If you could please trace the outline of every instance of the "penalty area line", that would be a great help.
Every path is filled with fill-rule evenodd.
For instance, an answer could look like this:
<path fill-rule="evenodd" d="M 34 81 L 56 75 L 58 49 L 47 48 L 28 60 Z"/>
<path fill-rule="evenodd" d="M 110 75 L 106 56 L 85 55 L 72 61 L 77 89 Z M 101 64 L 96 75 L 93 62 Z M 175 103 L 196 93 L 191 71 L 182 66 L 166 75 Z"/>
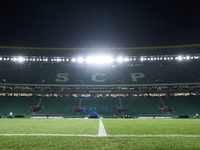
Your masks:
<path fill-rule="evenodd" d="M 78 134 L 0 134 L 0 136 L 59 136 L 74 137 L 72 136 L 77 137 L 200 137 L 200 135 L 177 135 L 179 134 L 175 135 L 177 134 L 173 135 L 106 135 L 108 134 L 104 135 L 98 135 L 100 134 L 96 135 Z"/>

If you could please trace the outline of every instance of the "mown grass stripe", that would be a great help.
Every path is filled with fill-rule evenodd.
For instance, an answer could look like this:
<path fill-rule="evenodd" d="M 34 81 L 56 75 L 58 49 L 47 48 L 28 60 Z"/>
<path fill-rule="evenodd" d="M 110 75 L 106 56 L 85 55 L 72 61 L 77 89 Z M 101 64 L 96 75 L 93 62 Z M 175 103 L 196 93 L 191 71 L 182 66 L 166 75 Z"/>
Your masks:
<path fill-rule="evenodd" d="M 178 134 L 172 135 L 91 135 L 87 134 L 89 135 L 85 134 L 0 134 L 0 136 L 73 136 L 88 137 L 200 137 L 200 135 L 182 135 Z"/>

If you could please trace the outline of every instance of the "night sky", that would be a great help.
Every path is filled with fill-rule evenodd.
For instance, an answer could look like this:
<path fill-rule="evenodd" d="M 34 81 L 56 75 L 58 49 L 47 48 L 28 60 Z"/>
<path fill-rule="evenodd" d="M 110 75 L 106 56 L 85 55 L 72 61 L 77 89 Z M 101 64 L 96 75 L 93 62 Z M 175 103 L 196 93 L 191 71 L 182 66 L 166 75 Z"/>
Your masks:
<path fill-rule="evenodd" d="M 200 43 L 200 15 L 199 2 L 197 1 L 185 0 L 175 0 L 171 2 L 164 0 L 150 1 L 152 0 L 140 0 L 136 1 L 132 0 L 56 0 L 38 0 L 0 0 L 0 45 L 14 46 L 47 47 L 71 47 L 75 48 L 110 47 L 133 47 L 156 46 L 172 45 L 193 44 Z"/>

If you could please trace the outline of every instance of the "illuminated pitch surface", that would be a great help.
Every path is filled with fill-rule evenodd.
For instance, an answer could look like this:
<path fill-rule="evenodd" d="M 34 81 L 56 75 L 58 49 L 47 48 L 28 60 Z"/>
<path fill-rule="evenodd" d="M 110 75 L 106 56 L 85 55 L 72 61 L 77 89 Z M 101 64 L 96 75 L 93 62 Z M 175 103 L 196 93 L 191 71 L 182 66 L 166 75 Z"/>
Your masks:
<path fill-rule="evenodd" d="M 163 119 L 157 119 L 141 120 L 137 119 L 133 120 L 113 119 L 103 119 L 102 121 L 108 136 L 100 137 L 98 135 L 100 119 L 83 120 L 85 119 L 0 119 L 0 139 L 1 143 L 0 145 L 0 149 L 149 149 L 200 149 L 200 130 L 199 132 L 200 124 L 200 119 L 186 119 L 185 120 L 179 119 L 171 119 L 167 120 Z M 23 135 L 19 135 L 11 136 L 4 134 L 33 134 L 37 134 L 32 136 Z M 132 136 L 133 137 L 125 136 L 126 137 L 117 136 L 115 135 L 140 135 L 142 136 Z M 184 135 L 182 136 L 165 136 L 170 134 L 175 135 Z M 77 134 L 84 135 L 92 135 L 90 136 L 77 136 Z M 155 135 L 153 136 L 143 136 L 144 135 Z M 158 134 L 164 136 L 157 137 Z M 43 136 L 39 135 L 41 134 L 46 134 Z M 191 135 L 191 137 L 187 137 L 187 135 Z M 67 136 L 61 136 L 61 134 L 65 135 Z M 71 134 L 73 135 L 66 135 Z"/>
<path fill-rule="evenodd" d="M 34 119 L 0 119 L 0 134 L 82 134 L 97 135 L 98 133 L 99 124 L 99 120 L 95 119 L 86 120 L 82 119 Z"/>
<path fill-rule="evenodd" d="M 104 126 L 108 135 L 133 135 L 131 134 L 138 135 L 199 135 L 200 137 L 200 120 L 198 119 L 137 119 L 117 120 L 105 120 L 107 119 L 103 120 Z"/>

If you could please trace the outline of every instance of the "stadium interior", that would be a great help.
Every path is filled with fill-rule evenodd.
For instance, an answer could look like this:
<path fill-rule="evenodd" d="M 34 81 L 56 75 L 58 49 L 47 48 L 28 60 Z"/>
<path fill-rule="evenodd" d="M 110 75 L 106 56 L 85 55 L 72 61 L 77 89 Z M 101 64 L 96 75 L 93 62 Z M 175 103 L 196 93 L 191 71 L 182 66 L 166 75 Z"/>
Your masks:
<path fill-rule="evenodd" d="M 113 118 L 114 114 L 118 118 L 190 118 L 197 117 L 200 112 L 200 69 L 200 52 L 199 54 L 200 45 L 181 45 L 177 46 L 148 47 L 140 48 L 118 48 L 108 49 L 104 48 L 100 49 L 75 49 L 20 47 L 0 47 L 0 111 L 1 117 L 19 118 L 24 117 L 28 118 L 32 117 L 41 118 L 53 117 L 58 118 L 85 118 L 92 112 L 98 113 L 100 117 L 107 118 Z"/>

